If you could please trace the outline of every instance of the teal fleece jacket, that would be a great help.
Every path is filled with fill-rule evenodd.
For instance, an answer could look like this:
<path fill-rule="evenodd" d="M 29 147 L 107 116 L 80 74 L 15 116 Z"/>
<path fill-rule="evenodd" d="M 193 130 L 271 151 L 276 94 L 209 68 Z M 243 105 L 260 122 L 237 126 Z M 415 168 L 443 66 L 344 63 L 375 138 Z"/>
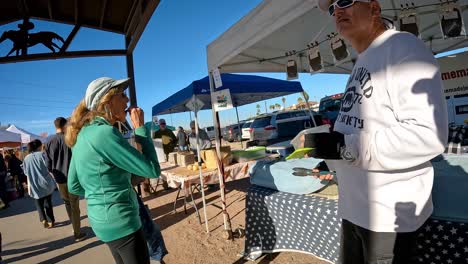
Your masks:
<path fill-rule="evenodd" d="M 154 147 L 149 134 L 144 126 L 135 129 L 135 140 L 142 145 L 142 154 L 128 143 L 126 139 L 104 118 L 97 117 L 88 125 L 83 127 L 78 135 L 76 143 L 72 150 L 72 157 L 67 180 L 69 192 L 76 195 L 84 196 L 87 201 L 87 210 L 90 223 L 93 230 L 98 238 L 105 242 L 113 241 L 133 233 L 141 227 L 136 194 L 131 184 L 131 174 L 138 175 L 149 178 L 157 178 L 160 174 L 160 168 Z"/>

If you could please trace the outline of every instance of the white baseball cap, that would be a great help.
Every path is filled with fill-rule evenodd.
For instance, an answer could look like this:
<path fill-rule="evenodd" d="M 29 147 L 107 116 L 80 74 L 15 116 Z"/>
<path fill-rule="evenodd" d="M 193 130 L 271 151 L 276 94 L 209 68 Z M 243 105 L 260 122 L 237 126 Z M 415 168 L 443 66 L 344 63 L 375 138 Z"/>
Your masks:
<path fill-rule="evenodd" d="M 328 9 L 332 2 L 332 0 L 319 0 L 318 3 L 319 8 L 323 11 L 326 12 L 328 11 Z"/>
<path fill-rule="evenodd" d="M 96 110 L 97 105 L 101 99 L 110 89 L 115 88 L 124 88 L 124 90 L 128 88 L 128 84 L 129 78 L 118 80 L 113 79 L 108 77 L 102 77 L 92 81 L 88 86 L 86 91 L 85 98 L 86 108 L 89 110 Z"/>

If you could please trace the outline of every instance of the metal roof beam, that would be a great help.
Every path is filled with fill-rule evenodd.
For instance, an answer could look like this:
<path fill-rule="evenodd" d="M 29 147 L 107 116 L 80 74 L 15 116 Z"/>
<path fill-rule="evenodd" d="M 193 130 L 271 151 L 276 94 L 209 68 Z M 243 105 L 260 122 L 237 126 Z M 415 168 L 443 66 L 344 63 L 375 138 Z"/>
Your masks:
<path fill-rule="evenodd" d="M 75 51 L 60 53 L 51 53 L 33 54 L 24 56 L 2 57 L 0 59 L 0 64 L 12 63 L 21 62 L 31 61 L 46 60 L 56 59 L 73 58 L 90 57 L 113 56 L 124 56 L 127 54 L 126 50 L 120 50 L 97 50 L 79 51 Z"/>
<path fill-rule="evenodd" d="M 127 32 L 128 27 L 130 22 L 133 17 L 134 11 L 135 13 L 136 6 L 139 1 L 140 0 L 134 0 L 131 7 L 130 11 L 127 17 L 126 21 L 124 25 L 123 32 Z"/>
<path fill-rule="evenodd" d="M 51 19 L 53 19 L 52 6 L 51 0 L 48 0 L 47 2 L 48 8 L 48 12 L 50 20 Z"/>
<path fill-rule="evenodd" d="M 63 54 L 68 48 L 72 41 L 76 35 L 78 31 L 81 27 L 81 25 L 75 25 L 75 26 L 72 30 L 62 46 L 59 52 Z"/>
<path fill-rule="evenodd" d="M 105 14 L 106 9 L 107 5 L 107 0 L 103 0 L 103 1 L 101 9 L 101 13 L 99 27 L 101 27 L 102 29 L 103 25 Z"/>
<path fill-rule="evenodd" d="M 74 0 L 74 14 L 75 24 L 78 24 L 78 16 L 79 12 L 78 7 L 78 0 Z"/>
<path fill-rule="evenodd" d="M 158 5 L 159 5 L 160 1 L 161 0 L 149 0 L 147 4 L 145 9 L 136 28 L 130 36 L 131 36 L 131 40 L 127 47 L 127 51 L 129 54 L 132 53 L 136 46 L 146 26 Z"/>

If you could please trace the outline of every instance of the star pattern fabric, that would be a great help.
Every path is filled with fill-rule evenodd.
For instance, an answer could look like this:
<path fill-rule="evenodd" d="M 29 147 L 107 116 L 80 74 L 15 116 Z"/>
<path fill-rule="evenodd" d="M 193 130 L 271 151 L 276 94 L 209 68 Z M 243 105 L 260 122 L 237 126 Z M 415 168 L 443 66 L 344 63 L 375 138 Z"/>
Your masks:
<path fill-rule="evenodd" d="M 468 223 L 463 223 L 446 221 L 431 219 L 420 229 L 418 236 L 418 259 L 420 263 L 435 264 L 441 263 L 452 264 L 468 264 Z"/>
<path fill-rule="evenodd" d="M 245 232 L 246 236 L 244 253 L 253 260 L 262 253 L 283 252 L 287 251 L 310 254 L 332 263 L 338 263 L 340 243 L 340 230 L 341 220 L 337 215 L 337 200 L 333 200 L 314 196 L 309 196 L 286 193 L 253 185 L 248 191 L 246 201 L 246 227 Z M 419 231 L 417 250 L 419 263 L 436 264 L 442 263 L 453 264 L 468 264 L 468 223 L 451 222 L 433 219 L 429 219 Z"/>
<path fill-rule="evenodd" d="M 341 220 L 337 218 L 337 201 L 325 198 L 291 194 L 260 187 L 254 185 L 249 190 L 246 201 L 246 232 L 245 253 L 249 254 L 258 252 L 267 253 L 285 251 L 301 252 L 311 254 L 334 263 L 338 260 L 340 235 L 340 224 Z"/>

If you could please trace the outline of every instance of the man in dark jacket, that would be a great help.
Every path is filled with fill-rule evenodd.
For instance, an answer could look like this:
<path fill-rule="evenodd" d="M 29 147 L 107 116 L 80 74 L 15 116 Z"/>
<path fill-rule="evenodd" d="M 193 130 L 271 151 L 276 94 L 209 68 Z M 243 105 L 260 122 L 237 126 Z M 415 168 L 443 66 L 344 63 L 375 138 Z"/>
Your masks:
<path fill-rule="evenodd" d="M 48 142 L 47 141 L 45 152 L 47 160 L 47 166 L 49 171 L 54 177 L 59 189 L 61 196 L 64 201 L 67 213 L 73 227 L 75 241 L 78 242 L 83 240 L 87 237 L 86 233 L 81 232 L 79 198 L 80 197 L 68 192 L 67 183 L 67 177 L 72 153 L 69 147 L 65 144 L 64 133 L 67 120 L 61 116 L 55 119 L 54 124 L 56 128 L 56 135 L 52 136 Z"/>

